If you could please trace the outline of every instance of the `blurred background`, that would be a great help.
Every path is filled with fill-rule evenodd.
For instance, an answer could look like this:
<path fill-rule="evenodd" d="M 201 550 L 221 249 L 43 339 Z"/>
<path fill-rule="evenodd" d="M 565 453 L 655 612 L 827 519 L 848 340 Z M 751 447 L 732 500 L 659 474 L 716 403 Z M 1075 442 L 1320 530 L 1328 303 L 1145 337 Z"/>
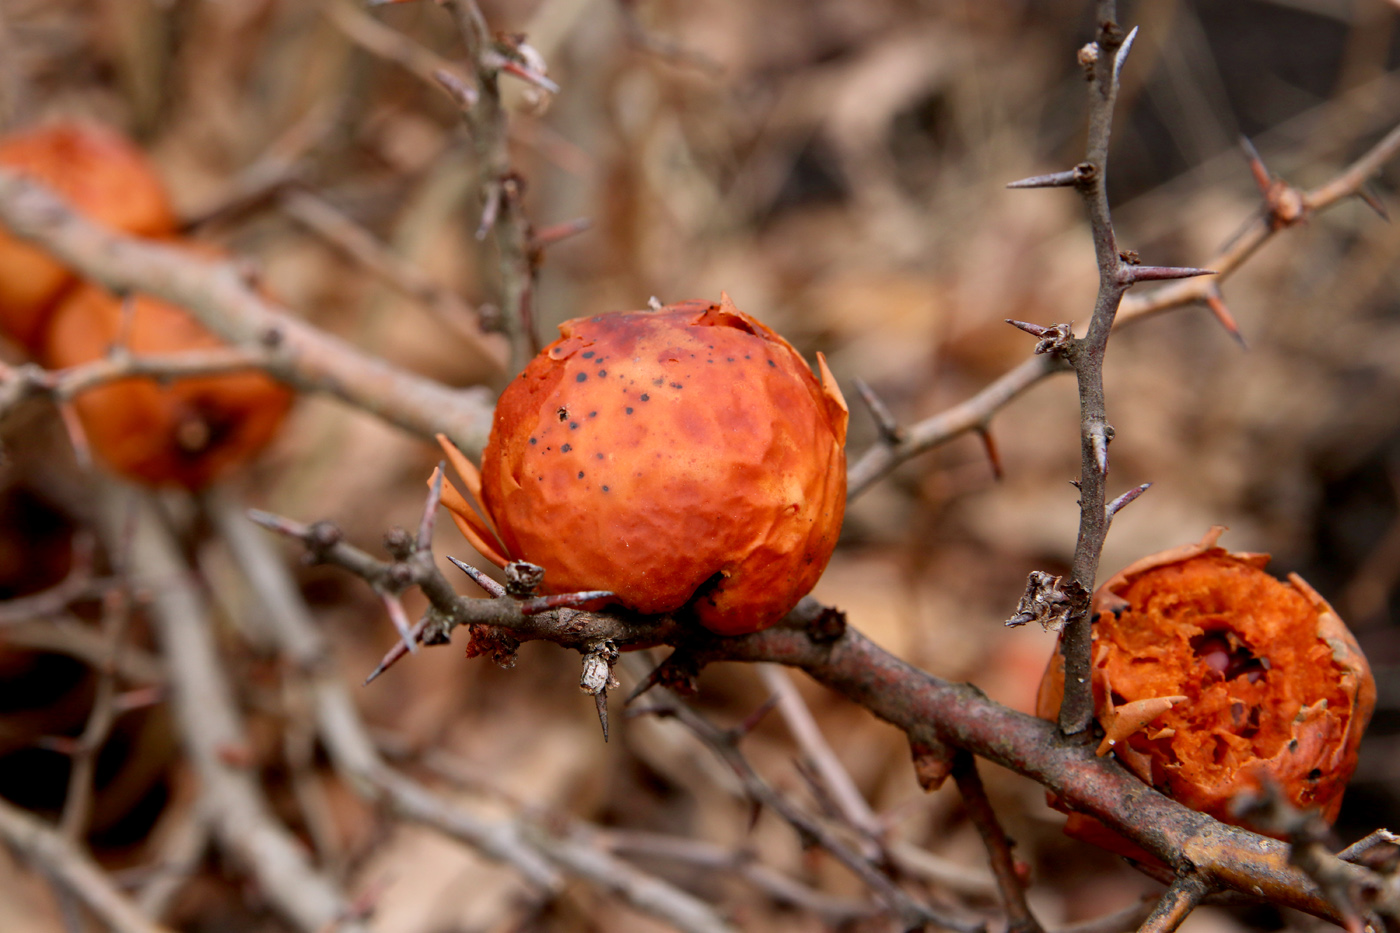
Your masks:
<path fill-rule="evenodd" d="M 1079 199 L 1067 191 L 1006 191 L 1009 180 L 1070 167 L 1083 153 L 1084 84 L 1073 55 L 1093 34 L 1089 2 L 990 0 L 502 0 L 482 4 L 493 29 L 525 34 L 562 90 L 553 96 L 506 78 L 512 156 L 536 230 L 587 217 L 591 228 L 546 247 L 537 297 L 540 336 L 570 317 L 727 293 L 809 355 L 822 349 L 853 405 L 851 456 L 876 436 L 851 380 L 866 379 L 906 424 L 961 401 L 1028 356 L 1034 341 L 1001 321 L 1087 322 L 1098 277 Z M 454 61 L 463 53 L 446 12 L 426 0 L 367 10 L 347 0 L 0 0 L 0 123 L 7 131 L 70 116 L 118 126 L 152 154 L 189 231 L 246 257 L 272 292 L 304 318 L 400 365 L 462 387 L 496 379 L 483 355 L 423 303 L 403 297 L 308 224 L 289 192 L 314 195 L 475 308 L 494 302 L 490 256 L 477 242 L 472 150 L 450 98 L 374 50 L 379 23 Z M 1199 306 L 1142 321 L 1114 336 L 1104 374 L 1115 438 L 1111 494 L 1148 480 L 1155 485 L 1114 522 L 1101 574 L 1225 523 L 1229 548 L 1273 552 L 1276 572 L 1299 571 L 1348 619 L 1378 674 L 1381 703 L 1337 831 L 1345 842 L 1400 818 L 1400 296 L 1400 230 L 1354 199 L 1274 238 L 1224 289 L 1249 348 L 1243 349 Z M 1204 265 L 1261 207 L 1238 140 L 1247 134 L 1272 170 L 1303 188 L 1322 184 L 1400 120 L 1396 6 L 1376 0 L 1161 0 L 1121 5 L 1120 22 L 1143 29 L 1127 65 L 1108 178 L 1120 243 L 1154 265 Z M 1029 711 L 1053 636 L 1005 628 L 1030 570 L 1066 571 L 1076 538 L 1077 413 L 1073 380 L 1059 376 L 1014 402 L 992 424 L 1005 476 L 997 481 L 979 440 L 965 437 L 907 464 L 852 503 L 840 548 L 815 594 L 887 649 L 941 677 L 975 682 L 996 700 Z M 531 643 L 510 671 L 444 647 L 408 659 L 354 696 L 385 747 L 411 763 L 446 755 L 464 801 L 501 812 L 528 811 L 752 849 L 762 861 L 837 896 L 863 897 L 862 885 L 767 812 L 755 822 L 725 767 L 679 725 L 616 715 L 604 745 L 572 653 Z M 192 521 L 185 541 L 226 627 L 221 636 L 251 725 L 254 765 L 279 812 L 350 891 L 374 891 L 377 930 L 410 933 L 504 930 L 655 930 L 663 926 L 581 883 L 542 907 L 511 873 L 424 829 L 402 826 L 354 795 L 302 739 L 277 666 L 239 633 L 247 602 L 218 535 Z M 305 521 L 329 518 L 371 551 L 391 526 L 416 524 L 435 448 L 328 398 L 303 398 L 268 454 L 228 483 L 247 503 Z M 45 647 L 43 621 L 0 627 L 0 796 L 48 818 L 61 810 L 70 761 L 55 738 L 80 734 L 93 701 L 94 674 L 72 651 Z M 99 758 L 91 850 L 131 888 L 190 818 L 197 792 L 162 703 L 124 714 Z M 35 404 L 0 425 L 0 599 L 42 591 L 69 572 L 76 531 L 61 488 L 83 480 L 51 408 Z M 799 687 L 854 780 L 895 836 L 978 872 L 985 857 L 954 789 L 920 791 L 902 734 L 800 679 Z M 1094 917 L 1157 888 L 1110 856 L 1064 838 L 1037 785 L 985 765 L 991 795 L 1033 873 L 1032 904 L 1048 926 Z M 396 637 L 364 582 L 331 568 L 296 569 L 348 684 L 358 684 Z M 289 930 L 235 867 L 208 853 L 194 863 L 165 915 L 172 927 L 214 933 Z M 658 861 L 648 867 L 726 908 L 744 929 L 821 930 L 822 922 L 722 873 Z M 43 878 L 0 849 L 0 910 L 5 931 L 74 930 Z M 754 670 L 729 666 L 704 672 L 697 706 L 722 726 L 742 721 L 769 696 Z M 770 715 L 742 744 L 766 778 L 805 804 L 811 798 L 783 723 Z M 1309 921 L 1265 909 L 1193 916 L 1198 929 L 1307 927 Z M 938 897 L 991 905 L 976 879 L 931 884 Z M 439 523 L 436 553 L 476 558 L 448 523 Z M 1372 187 L 1394 211 L 1400 166 L 1388 166 Z M 63 624 L 92 628 L 99 606 L 78 603 Z M 156 662 L 139 624 L 130 650 Z"/>

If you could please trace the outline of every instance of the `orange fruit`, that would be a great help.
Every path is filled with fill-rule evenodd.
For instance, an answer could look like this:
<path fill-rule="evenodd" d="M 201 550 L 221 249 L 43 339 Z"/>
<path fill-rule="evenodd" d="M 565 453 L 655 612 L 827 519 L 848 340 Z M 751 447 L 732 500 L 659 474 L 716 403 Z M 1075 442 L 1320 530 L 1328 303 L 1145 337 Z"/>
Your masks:
<path fill-rule="evenodd" d="M 1237 822 L 1230 805 L 1236 797 L 1272 784 L 1294 808 L 1318 810 L 1328 822 L 1336 819 L 1345 786 L 1356 766 L 1358 746 L 1377 699 L 1374 678 L 1353 636 L 1331 606 L 1297 575 L 1283 582 L 1264 571 L 1268 555 L 1230 552 L 1214 544 L 1224 529 L 1216 526 L 1197 544 L 1170 550 L 1137 561 L 1105 582 L 1094 595 L 1092 683 L 1098 719 L 1107 732 L 1099 754 L 1111 752 L 1136 776 L 1184 804 L 1226 822 Z M 1036 712 L 1044 718 L 1055 719 L 1063 691 L 1063 658 L 1057 650 L 1043 679 Z M 1073 814 L 1066 830 L 1124 853 L 1131 844 L 1087 817 Z"/>
<path fill-rule="evenodd" d="M 161 382 L 149 377 L 124 378 L 89 389 L 74 397 L 73 404 L 94 453 L 115 472 L 151 485 L 174 485 L 197 489 L 257 454 L 274 435 L 292 401 L 292 392 L 267 376 L 253 371 L 182 378 Z M 122 319 L 122 301 L 98 286 L 84 282 L 65 294 L 54 314 L 47 334 L 46 361 L 54 368 L 70 367 L 102 358 L 118 338 Z M 157 355 L 221 347 L 223 343 L 180 308 L 146 296 L 134 296 L 125 349 L 133 355 Z"/>
<path fill-rule="evenodd" d="M 59 123 L 9 135 L 0 140 L 0 164 L 15 169 L 52 189 L 78 211 L 97 223 L 126 233 L 150 237 L 169 235 L 175 231 L 176 219 L 162 183 L 143 152 L 113 130 L 87 124 Z M 73 274 L 49 254 L 0 230 L 0 328 L 33 353 L 43 345 L 43 330 L 59 294 L 73 279 Z"/>
<path fill-rule="evenodd" d="M 684 611 L 718 634 L 757 632 L 780 619 L 815 585 L 835 546 L 844 513 L 846 406 L 820 355 L 820 381 L 789 343 L 724 298 L 721 303 L 688 301 L 651 311 L 622 312 L 572 320 L 560 326 L 562 337 L 539 354 L 501 394 L 479 479 L 466 475 L 485 523 L 455 491 L 443 499 L 464 531 L 491 560 L 525 559 L 546 568 L 545 584 L 554 592 L 609 590 L 623 606 L 644 613 Z M 475 473 L 458 453 L 458 472 Z"/>

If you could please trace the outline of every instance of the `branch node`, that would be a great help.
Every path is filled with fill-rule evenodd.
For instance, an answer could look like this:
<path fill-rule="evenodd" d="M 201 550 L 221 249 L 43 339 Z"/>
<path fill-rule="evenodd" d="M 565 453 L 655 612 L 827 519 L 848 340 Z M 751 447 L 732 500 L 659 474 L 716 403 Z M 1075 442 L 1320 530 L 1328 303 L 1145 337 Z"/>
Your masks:
<path fill-rule="evenodd" d="M 415 539 L 402 527 L 396 526 L 384 534 L 383 543 L 386 551 L 397 561 L 403 561 L 409 559 L 414 554 L 416 547 Z"/>
<path fill-rule="evenodd" d="M 505 570 L 507 595 L 517 599 L 525 599 L 533 596 L 542 584 L 546 569 L 538 565 L 525 561 L 512 561 L 506 565 Z"/>

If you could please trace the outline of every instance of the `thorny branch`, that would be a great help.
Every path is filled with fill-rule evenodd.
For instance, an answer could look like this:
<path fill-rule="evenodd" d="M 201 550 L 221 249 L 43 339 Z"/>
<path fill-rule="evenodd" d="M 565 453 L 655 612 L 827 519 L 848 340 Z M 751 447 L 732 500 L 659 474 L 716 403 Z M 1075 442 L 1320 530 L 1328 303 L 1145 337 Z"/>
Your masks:
<path fill-rule="evenodd" d="M 389 589 L 421 586 L 434 607 L 413 632 L 427 643 L 443 641 L 458 624 L 479 635 L 545 639 L 582 650 L 604 638 L 625 647 L 674 644 L 697 665 L 720 660 L 771 661 L 798 667 L 914 736 L 931 730 L 943 742 L 1035 778 L 1073 806 L 1106 822 L 1178 870 L 1177 881 L 1148 925 L 1168 931 L 1207 888 L 1225 887 L 1338 920 L 1342 915 L 1313 879 L 1322 875 L 1374 891 L 1375 875 L 1316 851 L 1319 867 L 1307 874 L 1289 862 L 1288 847 L 1187 810 L 1126 775 L 1114 762 L 1056 742 L 1051 726 L 991 703 L 971 688 L 949 684 L 904 665 L 847 627 L 835 637 L 812 638 L 807 628 L 819 608 L 808 601 L 784 625 L 757 635 L 723 640 L 681 627 L 674 621 L 552 607 L 531 613 L 524 600 L 459 598 L 420 547 L 394 562 L 379 561 L 343 542 L 327 525 L 304 526 L 270 518 L 267 523 L 304 540 L 314 558 L 337 564 Z M 455 391 L 399 370 L 296 321 L 252 289 L 231 263 L 209 263 L 151 244 L 118 237 L 76 216 L 42 188 L 0 169 L 0 222 L 51 250 L 82 273 L 118 290 L 143 290 L 184 306 L 236 346 L 223 364 L 260 366 L 302 389 L 327 391 L 422 436 L 445 432 L 467 450 L 480 450 L 490 412 L 484 393 Z M 1120 299 L 1130 284 L 1176 272 L 1126 264 L 1117 252 L 1102 189 L 1119 45 L 1111 3 L 1100 3 L 1101 36 L 1084 64 L 1094 73 L 1089 156 L 1080 168 L 1051 183 L 1074 185 L 1086 194 L 1101 272 L 1100 296 L 1087 334 L 1059 352 L 1036 356 L 964 403 L 910 429 L 882 431 L 882 441 L 851 467 L 852 496 L 909 457 L 969 430 L 985 430 L 996 411 L 1049 374 L 1075 368 L 1084 401 L 1084 521 L 1076 554 L 1075 580 L 1091 589 L 1106 522 L 1104 483 L 1108 429 L 1102 402 L 1102 356 Z M 216 833 L 267 886 L 274 901 L 304 929 L 360 928 L 343 895 L 306 864 L 237 767 L 237 718 L 191 589 L 175 585 L 154 599 L 166 655 L 175 661 L 172 686 L 185 740 L 205 782 Z M 519 183 L 504 161 L 504 120 L 495 83 L 500 72 L 521 73 L 520 48 L 495 48 L 473 2 L 449 2 L 474 62 L 478 96 L 458 93 L 482 160 L 483 230 L 494 238 L 502 271 L 501 300 L 516 357 L 529 353 L 531 267 L 528 227 L 519 211 Z M 402 812 L 483 848 L 503 844 L 400 778 L 363 753 L 369 741 L 343 729 L 348 702 L 318 664 L 325 651 L 305 629 L 286 628 L 282 647 L 314 680 L 322 734 L 351 778 L 394 800 Z M 1271 202 L 1264 217 L 1209 266 L 1228 274 L 1277 231 L 1359 189 L 1368 175 L 1400 148 L 1399 128 L 1332 182 L 1298 196 L 1299 210 L 1286 216 Z M 1219 298 L 1214 282 L 1167 287 L 1123 306 L 1118 323 L 1198 300 Z M 605 879 L 617 866 L 581 865 L 596 849 L 560 846 L 552 861 L 582 875 Z M 100 380 L 131 372 L 117 366 L 167 366 L 169 375 L 194 362 L 172 361 L 102 361 L 85 378 Z M 99 892 L 90 903 L 118 930 L 155 931 L 139 919 L 127 927 L 121 909 Z M 0 809 L 0 831 L 37 840 L 21 847 L 33 855 L 48 851 L 49 837 L 8 821 Z M 62 394 L 49 375 L 11 373 L 5 386 Z M 1091 713 L 1079 700 L 1061 718 L 1066 733 L 1084 730 Z M 58 876 L 85 885 L 81 871 L 62 849 Z M 174 562 L 143 568 L 163 581 L 181 576 Z M 613 875 L 615 886 L 640 890 L 654 880 Z M 168 619 L 190 609 L 197 623 L 178 631 Z M 526 845 L 503 857 L 529 873 Z M 1377 907 L 1395 917 L 1400 898 L 1391 891 Z M 171 553 L 159 540 L 147 549 L 158 563 Z M 723 929 L 702 915 L 689 929 Z M 553 868 L 535 866 L 541 883 L 552 884 Z"/>
<path fill-rule="evenodd" d="M 539 350 L 533 312 L 535 269 L 530 249 L 531 229 L 523 209 L 524 179 L 512 169 L 508 147 L 507 121 L 499 86 L 500 73 L 507 72 L 549 90 L 558 90 L 543 74 L 542 63 L 532 60 L 528 46 L 505 39 L 494 39 L 475 0 L 443 0 L 452 16 L 474 71 L 476 98 L 462 109 L 462 117 L 470 133 L 477 160 L 476 169 L 482 208 L 476 236 L 494 247 L 502 327 L 511 349 L 507 372 L 514 375 Z"/>
<path fill-rule="evenodd" d="M 678 624 L 669 617 L 636 617 L 620 613 L 559 610 L 526 616 L 500 598 L 475 599 L 425 590 L 441 623 L 436 635 L 445 640 L 454 624 L 483 623 L 519 641 L 544 639 L 583 651 L 605 637 L 621 649 L 670 643 L 677 651 L 663 667 L 685 658 L 680 666 L 692 671 L 716 661 L 770 662 L 793 666 L 914 737 L 932 735 L 937 741 L 1001 765 L 1041 783 L 1073 809 L 1094 816 L 1172 867 L 1194 870 L 1210 887 L 1233 890 L 1337 921 L 1343 916 L 1310 876 L 1291 864 L 1286 844 L 1217 821 L 1167 798 L 1125 771 L 1110 757 L 1099 758 L 1090 747 L 1059 741 L 1055 725 L 1002 707 L 971 686 L 945 682 L 883 651 L 850 626 L 839 626 L 835 636 L 826 620 L 833 612 L 808 597 L 779 626 L 751 635 L 725 638 Z M 391 565 L 373 559 L 337 538 L 332 546 L 310 551 L 315 558 L 373 575 L 386 573 Z M 1329 870 L 1361 886 L 1381 883 L 1369 870 L 1321 854 Z M 307 540 L 313 527 L 264 518 L 263 522 Z M 1383 907 L 1400 918 L 1399 895 Z"/>
<path fill-rule="evenodd" d="M 1218 301 L 1219 284 L 1235 272 L 1269 239 L 1347 198 L 1359 195 L 1369 178 L 1400 152 L 1400 127 L 1395 128 L 1332 179 L 1313 189 L 1295 192 L 1298 201 L 1306 210 L 1294 213 L 1286 224 L 1273 222 L 1274 213 L 1266 202 L 1265 209 L 1242 234 L 1203 265 L 1217 274 L 1209 278 L 1193 278 L 1124 296 L 1114 322 L 1115 329 L 1147 317 L 1200 302 Z M 888 437 L 868 448 L 848 469 L 848 494 L 852 499 L 906 461 L 966 433 L 986 429 L 997 412 L 1040 381 L 1053 374 L 1070 371 L 1069 365 L 1058 355 L 1034 355 L 963 402 L 915 424 L 901 427 L 897 439 Z"/>
<path fill-rule="evenodd" d="M 1120 299 L 1132 280 L 1126 277 L 1112 225 L 1106 187 L 1108 145 L 1121 68 L 1132 43 L 1133 34 L 1124 39 L 1116 21 L 1115 3 L 1099 2 L 1097 40 L 1081 50 L 1079 59 L 1089 81 L 1090 115 L 1084 177 L 1076 186 L 1086 203 L 1100 276 L 1098 295 L 1086 336 L 1071 341 L 1063 354 L 1073 367 L 1078 381 L 1081 422 L 1080 525 L 1071 569 L 1074 605 L 1060 636 L 1065 665 L 1064 694 L 1059 716 L 1060 731 L 1069 736 L 1086 731 L 1093 721 L 1094 705 L 1090 680 L 1091 650 L 1089 600 L 1108 527 L 1106 504 L 1108 448 L 1114 432 L 1107 419 L 1103 385 L 1103 360 Z"/>

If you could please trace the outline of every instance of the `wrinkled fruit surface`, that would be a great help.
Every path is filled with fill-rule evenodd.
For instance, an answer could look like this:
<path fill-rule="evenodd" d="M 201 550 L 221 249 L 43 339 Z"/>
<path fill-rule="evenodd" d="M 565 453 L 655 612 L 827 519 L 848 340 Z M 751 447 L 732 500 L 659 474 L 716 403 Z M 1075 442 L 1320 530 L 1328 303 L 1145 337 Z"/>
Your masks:
<path fill-rule="evenodd" d="M 1095 594 L 1092 681 L 1097 713 L 1115 755 L 1135 775 L 1183 803 L 1226 822 L 1237 822 L 1229 810 L 1232 798 L 1272 783 L 1295 808 L 1319 810 L 1330 823 L 1336 817 L 1347 781 L 1356 767 L 1358 745 L 1375 703 L 1375 682 L 1352 635 L 1331 607 L 1296 574 L 1285 583 L 1263 571 L 1268 555 L 1229 552 L 1214 545 L 1222 529 L 1214 527 L 1202 542 L 1140 560 L 1106 582 Z M 1063 660 L 1057 651 L 1042 684 L 1037 713 L 1053 720 L 1063 691 Z M 1066 829 L 1101 843 L 1105 828 L 1079 815 Z M 1179 697 L 1150 720 L 1133 712 L 1153 713 L 1154 699 Z"/>
<path fill-rule="evenodd" d="M 164 236 L 173 233 L 177 221 L 162 183 L 141 149 L 111 130 L 87 124 L 61 123 L 9 135 L 0 141 L 0 164 L 19 171 L 49 187 L 88 218 L 116 230 L 140 236 Z M 48 254 L 0 230 L 0 328 L 32 352 L 43 345 L 43 330 L 59 294 L 74 276 Z"/>
<path fill-rule="evenodd" d="M 815 584 L 833 551 L 844 515 L 846 407 L 824 363 L 820 382 L 797 352 L 777 334 L 734 307 L 725 296 L 721 304 L 693 300 L 653 311 L 625 312 L 573 320 L 561 325 L 562 338 L 545 349 L 503 393 L 483 458 L 480 499 L 507 557 L 528 560 L 546 567 L 546 584 L 555 591 L 610 590 L 624 606 L 649 614 L 688 608 L 704 626 L 725 635 L 756 631 L 780 619 Z"/>
<path fill-rule="evenodd" d="M 96 455 L 116 472 L 145 483 L 199 488 L 258 453 L 272 438 L 291 404 L 293 393 L 265 375 L 250 372 L 174 379 L 162 384 L 151 378 L 122 379 L 83 391 L 73 401 L 87 439 Z M 58 369 L 101 359 L 119 337 L 123 303 L 101 287 L 84 283 L 65 294 L 51 321 L 44 354 L 47 364 Z M 133 356 L 158 355 L 216 348 L 224 344 L 181 309 L 144 295 L 133 298 L 131 319 L 124 346 Z"/>

